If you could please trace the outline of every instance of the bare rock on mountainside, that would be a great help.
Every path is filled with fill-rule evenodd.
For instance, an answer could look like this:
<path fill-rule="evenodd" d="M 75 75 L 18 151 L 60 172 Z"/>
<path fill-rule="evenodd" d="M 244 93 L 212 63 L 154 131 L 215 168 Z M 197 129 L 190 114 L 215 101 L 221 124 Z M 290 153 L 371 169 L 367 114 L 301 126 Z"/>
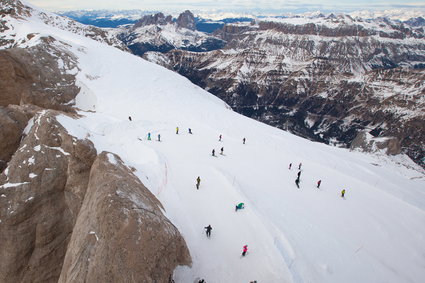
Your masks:
<path fill-rule="evenodd" d="M 75 85 L 76 81 L 75 76 L 78 69 L 76 60 L 73 55 L 65 51 L 57 44 L 55 39 L 49 37 L 43 39 L 44 43 L 28 48 L 14 48 L 0 51 L 0 86 L 3 90 L 0 94 L 0 106 L 6 106 L 10 104 L 32 104 L 44 108 L 71 112 L 75 111 L 72 107 L 74 100 L 81 89 Z"/>
<path fill-rule="evenodd" d="M 24 128 L 26 127 L 28 121 L 28 117 L 21 111 L 14 109 L 7 108 L 0 106 L 0 171 L 1 172 L 4 170 L 11 158 L 19 146 Z"/>
<path fill-rule="evenodd" d="M 382 138 L 376 138 L 374 137 L 366 131 L 363 131 L 358 134 L 351 144 L 350 149 L 361 149 L 366 152 L 375 152 L 379 150 L 385 150 L 387 154 L 392 155 L 396 155 L 401 153 L 401 146 L 400 142 L 396 137 Z"/>
<path fill-rule="evenodd" d="M 185 242 L 174 225 L 160 211 L 161 204 L 144 186 L 128 167 L 124 165 L 120 158 L 112 153 L 102 152 L 97 158 L 92 167 L 88 189 L 73 232 L 59 282 L 167 282 L 177 264 L 190 264 L 191 260 Z"/>
<path fill-rule="evenodd" d="M 73 228 L 87 185 L 90 168 L 96 156 L 96 151 L 92 143 L 86 140 L 78 140 L 71 136 L 67 132 L 56 120 L 54 116 L 59 113 L 52 111 L 45 111 L 34 118 L 34 125 L 13 156 L 6 169 L 0 176 L 0 282 L 56 282 L 59 277 L 63 260 Z"/>
<path fill-rule="evenodd" d="M 172 22 L 172 16 L 170 15 L 169 14 L 166 18 L 163 13 L 156 13 L 158 14 L 150 15 L 146 15 L 142 17 L 139 21 L 134 24 L 132 28 L 134 29 L 140 27 L 150 25 L 162 25 L 171 24 Z"/>
<path fill-rule="evenodd" d="M 194 17 L 193 13 L 188 10 L 186 10 L 186 11 L 180 14 L 176 21 L 176 22 L 179 27 L 184 28 L 191 30 L 195 30 L 196 28 L 195 20 Z"/>
<path fill-rule="evenodd" d="M 0 282 L 57 282 L 61 277 L 60 282 L 165 282 L 178 264 L 190 264 L 191 260 L 186 244 L 178 231 L 160 211 L 161 204 L 143 185 L 119 157 L 110 153 L 103 153 L 98 156 L 91 141 L 78 139 L 68 134 L 67 130 L 55 119 L 60 112 L 49 110 L 44 110 L 33 118 L 31 129 L 20 145 L 0 177 Z"/>
<path fill-rule="evenodd" d="M 7 51 L 0 51 L 0 90 L 1 88 L 0 97 L 0 106 L 6 106 L 10 104 L 19 104 L 21 100 L 21 97 L 26 95 L 29 93 L 32 80 L 28 71 L 27 67 L 14 59 L 11 54 Z"/>

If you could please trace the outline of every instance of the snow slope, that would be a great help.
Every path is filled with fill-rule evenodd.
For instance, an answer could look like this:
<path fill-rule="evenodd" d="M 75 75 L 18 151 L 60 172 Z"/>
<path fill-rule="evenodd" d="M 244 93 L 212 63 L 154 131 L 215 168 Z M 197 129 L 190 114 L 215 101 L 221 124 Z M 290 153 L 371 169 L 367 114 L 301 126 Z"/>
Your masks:
<path fill-rule="evenodd" d="M 132 55 L 83 37 L 47 25 L 33 18 L 30 22 L 22 21 L 15 28 L 18 34 L 42 31 L 69 45 L 69 49 L 77 56 L 80 70 L 77 77 L 82 90 L 77 99 L 77 107 L 96 112 L 79 112 L 85 117 L 75 120 L 62 116 L 57 119 L 75 136 L 92 139 L 98 151 L 106 150 L 116 153 L 130 166 L 134 167 L 139 178 L 163 203 L 167 217 L 178 227 L 187 242 L 193 261 L 193 268 L 181 267 L 175 271 L 175 282 L 192 282 L 198 277 L 210 282 L 248 282 L 254 280 L 261 282 L 421 282 L 425 276 L 425 176 L 423 171 L 403 156 L 391 159 L 382 156 L 359 153 L 311 142 L 239 115 L 228 108 L 225 103 L 176 74 Z M 300 161 L 302 165 L 300 190 L 294 184 Z M 213 227 L 211 239 L 206 238 L 203 228 L 209 224 Z M 247 207 L 235 213 L 234 205 L 243 201 Z M 196 190 L 195 182 L 197 175 L 202 178 L 200 190 Z M 246 257 L 241 257 L 242 248 L 247 243 L 249 251 Z M 340 197 L 342 187 L 347 191 L 345 200 Z M 320 178 L 323 182 L 320 190 L 314 186 Z M 153 138 L 152 142 L 146 139 L 149 131 Z M 210 156 L 214 147 L 218 157 Z M 177 126 L 181 129 L 179 134 L 174 134 Z M 186 133 L 190 126 L 194 135 Z M 241 144 L 244 136 L 247 140 L 246 145 Z M 288 163 L 292 163 L 292 170 L 288 170 Z M 161 142 L 155 140 L 161 133 Z M 224 146 L 224 155 L 218 154 Z M 221 133 L 224 140 L 217 141 Z"/>

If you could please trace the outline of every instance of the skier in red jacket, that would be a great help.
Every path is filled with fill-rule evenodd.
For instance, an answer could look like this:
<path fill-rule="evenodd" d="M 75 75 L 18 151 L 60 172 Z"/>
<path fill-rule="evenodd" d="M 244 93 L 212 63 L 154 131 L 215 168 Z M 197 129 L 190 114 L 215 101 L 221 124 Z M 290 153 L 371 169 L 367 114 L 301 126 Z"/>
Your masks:
<path fill-rule="evenodd" d="M 246 246 L 243 246 L 243 249 L 242 256 L 245 256 L 247 252 L 248 248 L 248 245 L 244 245 Z"/>

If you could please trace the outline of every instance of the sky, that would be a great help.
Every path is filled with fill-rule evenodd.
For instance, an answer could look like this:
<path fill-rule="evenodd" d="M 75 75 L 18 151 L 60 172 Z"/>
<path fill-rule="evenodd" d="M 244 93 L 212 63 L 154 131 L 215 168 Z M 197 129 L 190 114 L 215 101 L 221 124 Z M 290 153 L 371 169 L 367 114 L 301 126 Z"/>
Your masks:
<path fill-rule="evenodd" d="M 225 11 L 246 12 L 250 13 L 255 12 L 276 12 L 278 11 L 287 12 L 324 11 L 350 11 L 370 9 L 377 10 L 406 8 L 421 9 L 425 9 L 425 1 L 381 0 L 301 0 L 215 0 L 137 0 L 75 0 L 69 1 L 47 0 L 25 0 L 34 5 L 47 10 L 54 11 L 85 10 L 89 9 L 98 10 L 106 9 L 109 10 L 123 10 L 136 9 L 150 11 L 181 11 L 186 9 L 200 11 Z"/>

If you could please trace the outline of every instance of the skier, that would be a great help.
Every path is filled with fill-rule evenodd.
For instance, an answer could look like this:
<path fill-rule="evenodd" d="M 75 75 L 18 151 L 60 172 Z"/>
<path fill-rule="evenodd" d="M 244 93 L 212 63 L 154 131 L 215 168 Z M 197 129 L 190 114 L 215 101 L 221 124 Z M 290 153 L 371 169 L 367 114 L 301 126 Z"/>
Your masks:
<path fill-rule="evenodd" d="M 299 188 L 299 183 L 300 181 L 298 177 L 295 181 L 297 188 Z"/>
<path fill-rule="evenodd" d="M 219 137 L 219 141 L 223 140 L 222 139 L 222 135 L 220 133 Z"/>
<path fill-rule="evenodd" d="M 299 180 L 301 173 L 301 172 L 300 170 L 297 174 Z"/>
<path fill-rule="evenodd" d="M 321 182 L 321 181 L 320 179 L 317 183 L 317 188 L 320 188 Z"/>
<path fill-rule="evenodd" d="M 299 165 L 298 169 L 301 170 L 302 163 L 299 163 Z"/>
<path fill-rule="evenodd" d="M 152 134 L 148 133 L 148 140 L 151 140 L 151 135 Z"/>
<path fill-rule="evenodd" d="M 239 210 L 240 209 L 244 209 L 244 203 L 239 203 L 239 204 L 235 206 L 235 211 Z"/>
<path fill-rule="evenodd" d="M 292 166 L 292 163 L 290 163 L 288 169 L 290 170 Z"/>
<path fill-rule="evenodd" d="M 201 180 L 199 176 L 198 176 L 196 180 L 196 188 L 199 189 L 200 183 Z"/>
<path fill-rule="evenodd" d="M 246 140 L 246 138 L 243 138 L 243 144 L 245 144 Z"/>
<path fill-rule="evenodd" d="M 213 149 L 212 152 L 212 156 L 215 156 L 215 149 Z"/>
<path fill-rule="evenodd" d="M 248 245 L 244 245 L 246 246 L 243 246 L 243 249 L 242 256 L 245 256 L 247 252 L 248 248 Z"/>
<path fill-rule="evenodd" d="M 179 127 L 176 127 L 176 134 L 180 133 L 179 132 Z"/>
<path fill-rule="evenodd" d="M 224 146 L 223 148 L 222 146 L 220 154 L 223 155 L 224 150 Z"/>
<path fill-rule="evenodd" d="M 188 131 L 189 134 L 192 134 L 191 128 L 189 128 Z"/>
<path fill-rule="evenodd" d="M 161 136 L 162 135 L 158 134 L 158 141 L 162 141 L 160 140 Z"/>
<path fill-rule="evenodd" d="M 129 121 L 133 121 L 132 120 L 131 116 L 128 117 Z"/>
<path fill-rule="evenodd" d="M 206 229 L 206 233 L 207 237 L 210 237 L 212 228 L 211 225 L 209 225 L 206 227 L 203 228 Z"/>
<path fill-rule="evenodd" d="M 344 198 L 345 198 L 345 192 L 346 192 L 344 188 L 341 192 L 341 197 Z"/>

